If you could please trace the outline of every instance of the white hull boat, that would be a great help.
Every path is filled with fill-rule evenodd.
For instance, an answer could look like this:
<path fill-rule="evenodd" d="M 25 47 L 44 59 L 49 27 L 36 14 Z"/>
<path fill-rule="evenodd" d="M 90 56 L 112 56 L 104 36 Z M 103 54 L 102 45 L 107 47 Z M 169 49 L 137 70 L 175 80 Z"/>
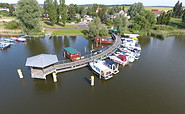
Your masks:
<path fill-rule="evenodd" d="M 97 61 L 94 61 L 89 63 L 90 67 L 94 70 L 93 71 L 97 73 L 101 79 L 107 80 L 113 77 L 112 73 L 113 75 L 113 71 L 101 62 Z"/>

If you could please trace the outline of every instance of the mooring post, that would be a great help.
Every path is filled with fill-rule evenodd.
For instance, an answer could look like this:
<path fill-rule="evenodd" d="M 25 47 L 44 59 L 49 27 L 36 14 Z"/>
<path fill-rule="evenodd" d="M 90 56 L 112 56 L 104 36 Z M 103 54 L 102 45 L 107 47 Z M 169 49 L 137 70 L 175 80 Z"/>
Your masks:
<path fill-rule="evenodd" d="M 18 69 L 17 71 L 19 75 L 20 78 L 23 78 L 23 75 L 21 69 Z"/>
<path fill-rule="evenodd" d="M 91 80 L 90 78 L 91 82 L 91 86 L 94 86 L 94 76 L 91 76 Z"/>
<path fill-rule="evenodd" d="M 101 70 L 100 73 L 99 77 L 101 80 Z"/>
<path fill-rule="evenodd" d="M 57 76 L 55 72 L 51 74 L 53 75 L 53 81 L 56 82 L 57 82 Z"/>
<path fill-rule="evenodd" d="M 64 57 L 65 59 L 65 52 L 63 52 Z"/>

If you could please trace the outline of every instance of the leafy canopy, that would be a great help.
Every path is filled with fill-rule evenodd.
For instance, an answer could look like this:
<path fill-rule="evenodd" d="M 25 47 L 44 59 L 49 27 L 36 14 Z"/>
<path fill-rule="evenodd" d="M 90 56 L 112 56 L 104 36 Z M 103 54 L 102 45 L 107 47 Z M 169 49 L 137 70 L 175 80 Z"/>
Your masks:
<path fill-rule="evenodd" d="M 17 5 L 16 12 L 16 16 L 19 21 L 19 23 L 24 33 L 25 32 L 27 34 L 29 34 L 31 32 L 38 32 L 40 30 L 40 26 L 39 22 L 40 18 L 40 14 L 39 5 L 37 1 L 35 0 L 19 0 Z"/>

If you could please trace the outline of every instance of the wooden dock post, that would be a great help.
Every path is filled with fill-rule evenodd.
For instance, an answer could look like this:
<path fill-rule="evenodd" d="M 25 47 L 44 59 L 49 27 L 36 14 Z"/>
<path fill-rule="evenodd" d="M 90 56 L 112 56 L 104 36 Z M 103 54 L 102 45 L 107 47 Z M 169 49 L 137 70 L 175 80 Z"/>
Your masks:
<path fill-rule="evenodd" d="M 94 86 L 94 76 L 91 76 L 91 80 L 90 78 L 91 82 L 91 86 Z"/>
<path fill-rule="evenodd" d="M 57 76 L 55 72 L 51 74 L 53 75 L 53 81 L 56 82 L 57 82 Z"/>
<path fill-rule="evenodd" d="M 20 78 L 23 78 L 23 75 L 21 69 L 18 69 L 17 71 L 19 75 Z"/>

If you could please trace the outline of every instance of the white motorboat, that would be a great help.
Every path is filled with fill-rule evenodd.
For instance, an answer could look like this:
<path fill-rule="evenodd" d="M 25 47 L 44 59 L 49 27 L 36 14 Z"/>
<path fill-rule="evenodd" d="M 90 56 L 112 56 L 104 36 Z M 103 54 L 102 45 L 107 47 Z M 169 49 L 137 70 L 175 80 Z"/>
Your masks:
<path fill-rule="evenodd" d="M 125 62 L 120 59 L 116 56 L 109 56 L 110 59 L 115 62 L 121 65 L 125 66 L 127 63 L 128 62 Z"/>
<path fill-rule="evenodd" d="M 0 49 L 4 49 L 5 48 L 10 47 L 11 43 L 7 42 L 0 42 Z"/>
<path fill-rule="evenodd" d="M 26 38 L 24 38 L 20 37 L 16 39 L 16 41 L 21 42 L 26 42 Z"/>
<path fill-rule="evenodd" d="M 89 63 L 90 67 L 94 70 L 93 71 L 97 73 L 101 79 L 107 80 L 113 77 L 113 70 L 108 67 L 101 62 L 97 61 L 94 61 Z"/>
<path fill-rule="evenodd" d="M 119 69 L 119 64 L 116 64 L 114 61 L 110 60 L 104 60 L 106 61 L 102 60 L 104 61 L 100 61 L 98 62 L 103 62 L 101 63 L 107 66 L 108 66 L 111 70 L 112 68 L 113 74 L 117 74 L 119 72 L 118 67 Z"/>

